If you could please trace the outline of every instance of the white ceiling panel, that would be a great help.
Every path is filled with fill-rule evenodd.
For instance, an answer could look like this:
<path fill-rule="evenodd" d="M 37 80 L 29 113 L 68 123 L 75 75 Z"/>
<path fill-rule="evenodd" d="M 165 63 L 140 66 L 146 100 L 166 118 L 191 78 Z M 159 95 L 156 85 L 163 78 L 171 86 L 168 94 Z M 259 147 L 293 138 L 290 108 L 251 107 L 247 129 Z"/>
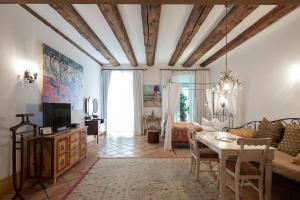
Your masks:
<path fill-rule="evenodd" d="M 27 6 L 31 7 L 30 8 L 36 12 L 45 19 L 52 25 L 63 33 L 85 50 L 97 59 L 104 64 L 108 64 L 108 61 L 95 49 L 94 49 L 92 45 L 75 30 L 72 25 L 71 25 L 66 21 L 53 9 L 48 5 L 38 5 L 32 4 Z"/>
<path fill-rule="evenodd" d="M 79 13 L 90 27 L 100 39 L 103 43 L 108 49 L 115 57 L 118 61 L 119 63 L 124 64 L 130 64 L 118 41 L 109 26 L 97 5 L 93 4 L 76 4 L 78 5 L 73 5 L 74 7 Z"/>
<path fill-rule="evenodd" d="M 146 58 L 143 33 L 143 28 L 141 14 L 141 6 L 139 5 L 134 5 L 130 4 L 130 5 L 119 4 L 118 7 L 121 16 L 126 30 L 131 44 L 137 60 L 139 64 L 146 64 Z"/>
<path fill-rule="evenodd" d="M 156 51 L 155 60 L 155 64 L 168 64 L 169 60 L 170 60 L 172 55 L 175 50 L 178 41 L 185 25 L 188 18 L 193 7 L 192 5 L 162 5 L 160 20 L 158 36 Z"/>
<path fill-rule="evenodd" d="M 183 54 L 178 61 L 178 64 L 183 64 L 186 60 L 197 48 L 204 40 L 216 26 L 222 19 L 225 16 L 226 12 L 225 6 L 221 5 L 217 5 L 215 6 L 214 6 L 210 13 L 207 17 L 203 24 L 201 26 L 198 32 L 197 32 L 189 45 L 183 53 Z"/>
<path fill-rule="evenodd" d="M 228 34 L 228 42 L 232 41 L 235 38 L 241 33 L 244 31 L 260 19 L 275 7 L 277 6 L 273 5 L 262 5 L 264 6 L 260 6 L 256 9 L 248 16 L 237 26 Z M 226 39 L 224 38 L 219 42 L 209 51 L 200 59 L 196 62 L 196 65 L 200 64 L 215 53 L 220 49 L 225 46 L 226 42 Z"/>
<path fill-rule="evenodd" d="M 155 66 L 167 66 L 170 59 L 176 47 L 178 41 L 188 18 L 194 5 L 171 5 L 166 4 L 162 5 L 155 59 Z M 129 66 L 130 64 L 118 41 L 109 26 L 101 12 L 96 4 L 81 4 L 79 5 L 73 5 L 86 22 L 118 61 L 122 65 Z M 137 4 L 120 4 L 118 7 L 128 35 L 131 44 L 139 65 L 142 66 L 146 64 L 146 56 L 145 52 L 143 30 L 141 12 L 141 5 Z M 104 64 L 109 65 L 108 61 L 84 38 L 65 20 L 53 9 L 47 5 L 38 5 L 32 4 L 28 6 L 40 15 L 93 56 Z M 207 37 L 215 27 L 222 19 L 226 14 L 224 5 L 215 5 L 208 16 L 178 61 L 177 66 L 182 65 L 192 53 Z M 249 27 L 275 7 L 271 5 L 260 6 L 228 34 L 228 40 L 229 42 Z M 195 67 L 208 58 L 225 45 L 225 38 L 218 43 L 198 61 L 196 63 Z"/>

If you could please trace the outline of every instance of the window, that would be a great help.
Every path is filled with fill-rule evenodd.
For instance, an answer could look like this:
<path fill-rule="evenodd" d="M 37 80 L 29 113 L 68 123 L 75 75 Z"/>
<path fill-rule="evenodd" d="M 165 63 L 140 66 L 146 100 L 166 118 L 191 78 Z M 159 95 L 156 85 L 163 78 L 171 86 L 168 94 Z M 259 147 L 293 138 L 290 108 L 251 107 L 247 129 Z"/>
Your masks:
<path fill-rule="evenodd" d="M 177 108 L 177 110 L 174 115 L 175 115 L 174 118 L 176 122 L 185 121 L 193 121 L 194 116 L 194 111 L 195 91 L 195 74 L 192 70 L 192 72 L 184 71 L 175 72 L 173 79 L 173 82 L 177 82 L 176 83 L 181 85 L 181 89 L 179 101 Z"/>
<path fill-rule="evenodd" d="M 134 130 L 134 110 L 133 87 L 133 72 L 129 71 L 112 71 L 108 92 L 107 109 L 107 134 L 113 137 L 132 137 Z"/>

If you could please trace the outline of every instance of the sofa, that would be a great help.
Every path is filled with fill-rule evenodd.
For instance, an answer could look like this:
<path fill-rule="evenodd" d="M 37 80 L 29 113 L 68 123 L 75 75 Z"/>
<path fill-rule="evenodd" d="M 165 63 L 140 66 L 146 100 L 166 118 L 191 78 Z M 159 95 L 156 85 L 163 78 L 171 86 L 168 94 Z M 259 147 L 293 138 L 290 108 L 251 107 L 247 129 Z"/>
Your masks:
<path fill-rule="evenodd" d="M 293 149 L 294 151 L 298 151 L 296 156 L 295 153 L 292 156 L 288 151 L 284 150 L 282 143 L 286 142 L 285 135 L 287 132 L 287 128 L 290 128 L 292 126 L 300 127 L 300 118 L 288 118 L 271 121 L 269 121 L 265 118 L 261 121 L 252 121 L 243 125 L 239 127 L 233 128 L 224 128 L 223 131 L 229 132 L 233 134 L 238 135 L 242 137 L 252 138 L 256 138 L 263 137 L 259 134 L 262 128 L 263 123 L 267 122 L 278 125 L 282 124 L 282 129 L 281 131 L 282 135 L 279 134 L 275 136 L 273 135 L 266 136 L 271 137 L 274 142 L 272 146 L 276 148 L 275 155 L 273 162 L 272 161 L 273 173 L 283 178 L 288 180 L 293 184 L 300 190 L 300 165 L 294 163 L 297 155 L 297 159 L 300 154 L 300 149 L 298 145 L 298 150 Z M 299 141 L 300 135 L 300 130 L 296 138 L 295 140 Z"/>

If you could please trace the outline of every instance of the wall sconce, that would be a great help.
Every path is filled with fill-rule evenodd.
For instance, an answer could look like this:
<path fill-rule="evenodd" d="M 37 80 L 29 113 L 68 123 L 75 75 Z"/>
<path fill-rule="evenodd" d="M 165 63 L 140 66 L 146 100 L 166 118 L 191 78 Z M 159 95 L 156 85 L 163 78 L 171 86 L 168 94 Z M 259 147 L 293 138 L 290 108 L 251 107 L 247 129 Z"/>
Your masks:
<path fill-rule="evenodd" d="M 24 73 L 24 80 L 25 80 L 29 83 L 34 83 L 37 78 L 38 74 L 39 73 L 33 73 L 33 75 L 30 71 L 26 70 Z"/>

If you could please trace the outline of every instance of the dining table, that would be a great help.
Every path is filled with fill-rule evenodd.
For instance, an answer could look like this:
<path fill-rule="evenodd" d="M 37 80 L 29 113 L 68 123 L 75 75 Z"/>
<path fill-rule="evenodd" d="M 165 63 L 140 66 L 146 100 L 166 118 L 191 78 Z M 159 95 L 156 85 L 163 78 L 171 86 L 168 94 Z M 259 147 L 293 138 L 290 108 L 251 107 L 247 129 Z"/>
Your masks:
<path fill-rule="evenodd" d="M 237 144 L 237 140 L 241 137 L 225 132 L 207 132 L 203 131 L 201 132 L 197 132 L 195 137 L 198 141 L 202 143 L 217 153 L 220 161 L 219 172 L 219 200 L 225 200 L 226 176 L 226 163 L 227 159 L 233 157 L 238 156 L 240 149 L 240 145 Z M 274 154 L 275 148 L 270 147 L 268 155 L 265 160 L 265 181 L 264 185 L 265 187 L 264 200 L 271 200 L 272 180 L 272 161 L 274 158 Z M 255 154 L 264 150 L 264 146 L 249 146 L 245 145 L 245 149 L 249 150 Z"/>

